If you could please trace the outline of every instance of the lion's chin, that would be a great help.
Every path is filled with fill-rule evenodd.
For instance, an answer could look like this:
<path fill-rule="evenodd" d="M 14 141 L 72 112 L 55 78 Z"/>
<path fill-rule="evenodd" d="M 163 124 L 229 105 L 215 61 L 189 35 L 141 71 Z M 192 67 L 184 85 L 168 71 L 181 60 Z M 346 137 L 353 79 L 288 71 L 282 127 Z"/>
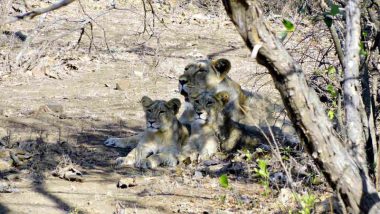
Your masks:
<path fill-rule="evenodd" d="M 201 125 L 207 124 L 208 120 L 206 119 L 198 118 L 194 120 L 196 121 L 195 122 Z"/>
<path fill-rule="evenodd" d="M 147 127 L 147 131 L 150 132 L 154 133 L 159 131 L 159 128 L 149 127 Z"/>

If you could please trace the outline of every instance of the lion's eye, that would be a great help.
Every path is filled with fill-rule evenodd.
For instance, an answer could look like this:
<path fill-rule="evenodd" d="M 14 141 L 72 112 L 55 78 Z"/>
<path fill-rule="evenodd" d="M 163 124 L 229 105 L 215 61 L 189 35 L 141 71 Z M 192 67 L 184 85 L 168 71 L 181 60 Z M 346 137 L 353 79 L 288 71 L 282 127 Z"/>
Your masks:
<path fill-rule="evenodd" d="M 215 103 L 211 101 L 208 101 L 207 104 L 207 106 L 209 106 Z"/>
<path fill-rule="evenodd" d="M 147 110 L 148 113 L 152 113 L 152 110 L 150 109 Z"/>
<path fill-rule="evenodd" d="M 159 114 L 163 114 L 167 112 L 165 111 L 160 111 Z"/>
<path fill-rule="evenodd" d="M 200 103 L 199 100 L 195 100 L 195 103 L 198 104 Z"/>

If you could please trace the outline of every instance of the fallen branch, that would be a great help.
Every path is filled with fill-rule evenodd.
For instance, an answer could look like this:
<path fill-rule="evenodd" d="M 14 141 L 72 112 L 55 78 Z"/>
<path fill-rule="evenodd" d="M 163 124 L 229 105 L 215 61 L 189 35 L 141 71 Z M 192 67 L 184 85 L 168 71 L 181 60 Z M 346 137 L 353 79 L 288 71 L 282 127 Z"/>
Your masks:
<path fill-rule="evenodd" d="M 75 1 L 76 0 L 60 0 L 60 1 L 50 6 L 49 7 L 36 9 L 26 13 L 12 17 L 11 17 L 4 21 L 0 21 L 0 25 L 10 24 L 11 23 L 28 18 L 32 19 L 37 16 L 51 11 L 56 10 L 60 8 L 68 5 Z"/>

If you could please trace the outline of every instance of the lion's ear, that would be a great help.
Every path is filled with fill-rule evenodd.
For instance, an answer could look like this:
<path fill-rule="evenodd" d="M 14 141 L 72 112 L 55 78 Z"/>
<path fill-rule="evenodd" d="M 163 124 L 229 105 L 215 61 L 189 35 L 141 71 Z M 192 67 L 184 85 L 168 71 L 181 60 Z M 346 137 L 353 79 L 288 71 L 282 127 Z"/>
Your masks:
<path fill-rule="evenodd" d="M 175 98 L 174 98 L 170 100 L 166 103 L 166 104 L 169 109 L 173 110 L 174 114 L 176 115 L 178 113 L 181 106 L 181 103 L 179 99 Z"/>
<path fill-rule="evenodd" d="M 227 91 L 223 91 L 221 92 L 217 92 L 219 93 L 215 94 L 215 99 L 223 104 L 223 106 L 227 104 L 229 102 L 230 96 L 228 92 Z"/>
<path fill-rule="evenodd" d="M 146 96 L 143 96 L 141 100 L 142 105 L 144 109 L 145 109 L 150 106 L 153 102 L 152 99 Z"/>
<path fill-rule="evenodd" d="M 222 77 L 226 75 L 230 71 L 231 67 L 231 62 L 229 60 L 222 58 L 220 59 L 214 60 L 212 63 L 216 70 Z"/>

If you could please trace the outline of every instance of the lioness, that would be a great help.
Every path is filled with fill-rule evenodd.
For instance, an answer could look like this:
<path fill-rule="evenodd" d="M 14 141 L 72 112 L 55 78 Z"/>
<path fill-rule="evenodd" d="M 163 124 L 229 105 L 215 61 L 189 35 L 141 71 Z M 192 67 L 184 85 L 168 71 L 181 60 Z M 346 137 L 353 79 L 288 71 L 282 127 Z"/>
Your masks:
<path fill-rule="evenodd" d="M 154 101 L 145 95 L 141 101 L 145 113 L 146 121 L 146 128 L 137 145 L 126 157 L 119 157 L 116 161 L 119 166 L 133 166 L 145 168 L 154 168 L 161 165 L 174 166 L 177 164 L 177 156 L 187 140 L 189 136 L 189 132 L 178 120 L 176 116 L 179 110 L 181 103 L 179 99 L 171 99 L 170 101 L 156 100 Z"/>
<path fill-rule="evenodd" d="M 289 120 L 283 120 L 278 118 L 281 113 L 284 109 L 282 105 L 280 105 L 258 95 L 243 90 L 239 84 L 233 80 L 227 75 L 231 68 L 231 64 L 229 60 L 225 59 L 218 59 L 216 60 L 201 60 L 193 62 L 186 66 L 184 72 L 179 79 L 179 88 L 180 92 L 185 98 L 187 102 L 191 101 L 191 94 L 196 93 L 201 90 L 206 90 L 211 94 L 217 94 L 223 91 L 225 95 L 228 95 L 228 100 L 224 105 L 223 111 L 232 121 L 240 126 L 243 125 L 244 129 L 250 126 L 252 131 L 255 127 L 260 127 L 268 130 L 269 127 L 273 128 L 278 136 L 285 136 L 288 138 L 283 141 L 293 141 L 292 144 L 299 143 L 296 134 Z M 228 133 L 231 137 L 229 141 L 225 145 L 227 151 L 235 148 L 238 142 L 233 136 L 238 136 L 241 134 Z M 194 109 L 189 108 L 181 117 L 181 122 L 186 123 L 188 120 L 190 124 L 193 118 L 189 116 L 194 115 Z M 225 128 L 228 131 L 236 132 L 237 130 Z M 284 130 L 289 133 L 282 134 L 281 130 Z"/>

